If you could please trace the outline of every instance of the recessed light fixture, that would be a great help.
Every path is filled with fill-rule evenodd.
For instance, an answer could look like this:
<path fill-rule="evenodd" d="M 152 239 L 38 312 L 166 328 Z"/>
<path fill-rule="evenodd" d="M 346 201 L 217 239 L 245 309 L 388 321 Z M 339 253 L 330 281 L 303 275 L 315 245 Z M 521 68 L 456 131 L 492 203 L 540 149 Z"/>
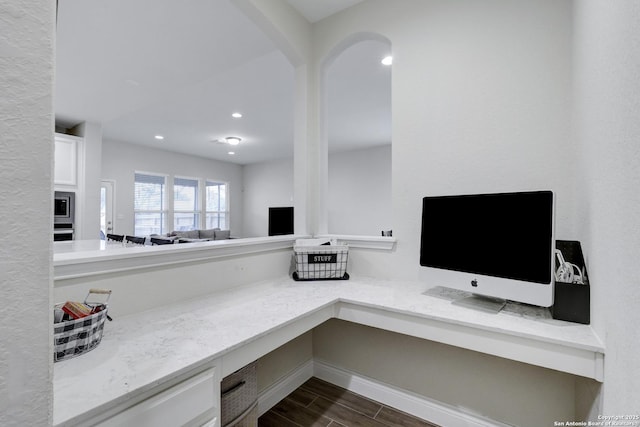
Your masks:
<path fill-rule="evenodd" d="M 242 114 L 238 112 L 234 112 L 233 114 L 232 112 L 232 117 L 235 118 L 241 118 L 243 115 Z"/>
<path fill-rule="evenodd" d="M 239 144 L 241 142 L 241 138 L 232 136 L 233 137 L 226 137 L 225 139 L 227 143 L 234 146 Z"/>
<path fill-rule="evenodd" d="M 389 66 L 392 65 L 393 59 L 393 57 L 391 56 L 385 56 L 381 61 L 382 64 L 385 65 Z"/>
<path fill-rule="evenodd" d="M 164 138 L 164 136 L 160 135 L 155 135 L 155 139 L 158 140 L 163 140 Z"/>
<path fill-rule="evenodd" d="M 228 154 L 231 155 L 235 155 L 235 152 L 231 151 L 229 151 Z"/>

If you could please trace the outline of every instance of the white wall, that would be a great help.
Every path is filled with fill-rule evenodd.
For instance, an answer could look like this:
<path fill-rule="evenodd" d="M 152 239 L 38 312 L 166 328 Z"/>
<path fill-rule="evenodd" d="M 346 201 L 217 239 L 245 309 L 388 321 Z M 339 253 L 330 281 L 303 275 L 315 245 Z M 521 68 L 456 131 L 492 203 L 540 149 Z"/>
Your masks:
<path fill-rule="evenodd" d="M 602 408 L 593 407 L 592 414 L 640 414 L 640 330 L 635 326 L 640 320 L 640 282 L 636 267 L 640 254 L 640 191 L 640 83 L 640 3 L 633 0 L 621 0 L 613 2 L 583 0 L 575 2 L 575 120 L 576 151 L 580 153 L 580 169 L 576 188 L 580 198 L 574 218 L 580 226 L 579 238 L 584 242 L 591 282 L 592 323 L 606 344 L 604 396 Z"/>
<path fill-rule="evenodd" d="M 428 195 L 542 189 L 554 189 L 557 197 L 557 238 L 576 238 L 572 218 L 574 211 L 573 180 L 574 156 L 572 152 L 570 127 L 572 5 L 570 1 L 515 2 L 500 0 L 478 2 L 473 0 L 447 1 L 403 0 L 391 2 L 370 0 L 320 22 L 314 26 L 315 60 L 319 63 L 343 40 L 358 32 L 376 32 L 390 40 L 394 59 L 392 78 L 393 143 L 392 147 L 392 229 L 398 241 L 396 251 L 392 254 L 373 252 L 353 253 L 354 273 L 429 281 L 418 264 L 421 206 L 422 197 Z"/>
<path fill-rule="evenodd" d="M 329 154 L 328 211 L 328 231 L 333 234 L 372 235 L 380 235 L 382 230 L 389 230 L 393 229 L 391 202 L 391 157 L 392 149 L 391 144 L 364 149 Z"/>
<path fill-rule="evenodd" d="M 456 347 L 339 320 L 329 320 L 313 330 L 313 345 L 314 357 L 331 365 L 343 368 L 448 405 L 460 411 L 521 427 L 553 426 L 555 421 L 574 420 L 574 376 L 567 374 L 472 351 L 462 351 Z"/>
<path fill-rule="evenodd" d="M 351 249 L 349 274 L 424 281 L 426 287 L 437 285 L 419 265 L 419 241 L 422 196 L 431 195 L 550 189 L 557 193 L 556 222 L 557 239 L 579 238 L 574 221 L 575 156 L 571 140 L 572 2 L 552 0 L 529 2 L 460 0 L 455 2 L 435 0 L 368 0 L 314 25 L 315 61 L 318 67 L 340 42 L 357 33 L 376 32 L 390 40 L 394 58 L 392 78 L 392 229 L 398 244 L 393 252 Z M 450 395 L 433 395 L 450 403 L 463 402 L 465 410 L 489 416 L 499 421 L 521 425 L 539 425 L 539 417 L 552 402 L 553 416 L 574 417 L 577 402 L 574 379 L 499 359 L 490 360 L 461 349 L 449 348 L 446 356 L 435 360 L 440 378 L 455 378 Z M 375 369 L 367 369 L 367 358 L 375 359 L 375 351 L 365 350 L 379 343 L 385 354 L 396 351 L 404 355 L 406 343 L 397 337 L 384 335 L 374 338 L 354 333 L 343 340 L 348 346 L 326 339 L 323 344 L 323 355 L 378 379 Z M 431 371 L 411 353 L 399 363 L 380 360 L 379 375 L 395 385 L 429 395 L 429 390 L 416 387 L 416 378 L 423 378 Z M 523 382 L 505 381 L 504 392 L 491 390 L 478 397 L 477 377 L 484 375 L 477 367 L 486 363 L 489 373 L 507 372 L 510 378 L 521 377 Z M 422 343 L 424 352 L 435 350 L 429 343 Z M 580 411 L 588 398 L 580 394 Z"/>
<path fill-rule="evenodd" d="M 289 374 L 295 369 L 299 367 L 313 358 L 313 343 L 312 336 L 313 332 L 309 331 L 285 344 L 257 360 L 257 371 L 258 393 L 263 392 L 278 381 Z"/>
<path fill-rule="evenodd" d="M 52 338 L 51 281 L 53 165 L 53 89 L 54 63 L 54 2 L 13 1 L 0 6 L 0 125 L 0 215 L 4 229 L 0 251 L 0 309 L 2 346 L 0 350 L 0 426 L 46 426 L 52 424 Z"/>
<path fill-rule="evenodd" d="M 229 199 L 231 214 L 230 226 L 234 236 L 243 234 L 243 228 L 242 167 L 234 164 L 207 159 L 134 145 L 105 139 L 102 146 L 102 179 L 115 180 L 115 223 L 114 232 L 122 234 L 133 234 L 134 228 L 133 208 L 134 196 L 134 175 L 135 171 L 158 173 L 173 176 L 204 178 L 229 183 Z M 168 228 L 172 229 L 172 225 L 168 224 Z"/>
<path fill-rule="evenodd" d="M 416 279 L 435 286 L 418 266 L 421 200 L 425 195 L 546 189 L 557 192 L 557 238 L 576 239 L 574 187 L 575 159 L 571 137 L 572 1 L 549 0 L 533 2 L 485 1 L 368 0 L 314 25 L 312 71 L 306 75 L 308 84 L 297 91 L 309 91 L 307 100 L 312 103 L 305 117 L 296 116 L 297 126 L 304 125 L 309 133 L 310 166 L 309 209 L 320 213 L 309 215 L 312 231 L 321 228 L 328 208 L 329 165 L 327 152 L 316 151 L 321 144 L 323 123 L 318 123 L 322 94 L 318 93 L 321 66 L 345 39 L 359 39 L 355 34 L 376 32 L 390 40 L 394 57 L 392 84 L 393 136 L 392 161 L 392 227 L 398 243 L 394 252 L 351 250 L 350 261 L 353 275 Z M 539 425 L 541 413 L 549 423 L 556 417 L 571 419 L 584 413 L 591 397 L 576 389 L 586 383 L 572 377 L 496 358 L 490 360 L 466 350 L 447 348 L 447 354 L 433 363 L 440 378 L 456 378 L 449 395 L 434 396 L 450 403 L 464 402 L 464 410 L 520 425 Z M 430 395 L 430 390 L 415 387 L 415 378 L 430 372 L 416 357 L 419 353 L 409 352 L 400 365 L 388 357 L 375 358 L 371 348 L 377 345 L 385 355 L 397 351 L 405 355 L 406 338 L 393 335 L 371 337 L 358 331 L 339 341 L 333 340 L 344 330 L 335 327 L 317 347 L 314 330 L 314 354 L 376 378 L 382 377 L 398 386 Z M 479 395 L 478 366 L 487 363 L 496 378 L 504 372 L 523 381 L 507 381 L 502 392 Z M 433 349 L 428 342 L 419 343 L 428 354 Z M 500 400 L 504 396 L 513 406 Z"/>
<path fill-rule="evenodd" d="M 244 183 L 243 196 L 243 211 L 244 237 L 259 237 L 268 235 L 268 207 L 279 207 L 294 206 L 293 195 L 293 163 L 292 158 L 275 161 L 252 164 L 243 166 L 243 179 Z"/>

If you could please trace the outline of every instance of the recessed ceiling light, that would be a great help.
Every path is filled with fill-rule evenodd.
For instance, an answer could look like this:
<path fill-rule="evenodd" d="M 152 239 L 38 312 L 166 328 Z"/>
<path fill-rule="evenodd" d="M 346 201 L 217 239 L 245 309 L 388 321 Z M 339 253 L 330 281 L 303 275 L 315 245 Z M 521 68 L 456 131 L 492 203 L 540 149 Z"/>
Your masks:
<path fill-rule="evenodd" d="M 238 112 L 234 112 L 233 114 L 232 112 L 232 117 L 235 118 L 241 118 L 243 115 L 242 114 Z"/>
<path fill-rule="evenodd" d="M 164 138 L 165 137 L 161 135 L 157 135 L 156 134 L 155 139 L 159 140 L 163 140 Z"/>
<path fill-rule="evenodd" d="M 393 57 L 391 56 L 385 56 L 381 61 L 382 64 L 387 66 L 392 65 L 393 59 Z"/>
<path fill-rule="evenodd" d="M 231 155 L 235 155 L 235 152 L 231 151 L 229 151 L 228 154 Z"/>
<path fill-rule="evenodd" d="M 237 145 L 241 142 L 241 138 L 237 137 L 226 137 L 225 139 L 228 144 L 233 145 Z"/>

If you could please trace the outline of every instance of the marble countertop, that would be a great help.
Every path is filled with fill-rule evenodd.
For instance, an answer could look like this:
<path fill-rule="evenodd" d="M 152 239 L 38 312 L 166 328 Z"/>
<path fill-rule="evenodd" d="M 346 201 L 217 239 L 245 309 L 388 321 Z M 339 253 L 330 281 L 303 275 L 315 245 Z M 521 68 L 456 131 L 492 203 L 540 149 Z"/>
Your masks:
<path fill-rule="evenodd" d="M 310 314 L 339 303 L 344 303 L 470 327 L 604 354 L 604 346 L 590 326 L 554 320 L 547 310 L 509 303 L 501 313 L 492 314 L 453 305 L 451 301 L 459 297 L 455 292 L 417 282 L 402 282 L 363 278 L 340 281 L 297 282 L 288 277 L 230 289 L 202 298 L 119 318 L 107 323 L 101 344 L 95 349 L 78 357 L 54 364 L 54 425 L 67 425 L 108 409 L 230 352 Z"/>

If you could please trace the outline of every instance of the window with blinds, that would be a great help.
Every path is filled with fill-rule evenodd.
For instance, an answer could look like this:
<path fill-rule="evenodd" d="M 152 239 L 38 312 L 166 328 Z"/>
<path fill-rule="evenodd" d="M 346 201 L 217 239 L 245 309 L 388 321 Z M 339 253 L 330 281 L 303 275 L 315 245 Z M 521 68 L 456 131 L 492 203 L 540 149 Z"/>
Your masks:
<path fill-rule="evenodd" d="M 145 174 L 135 172 L 134 197 L 134 234 L 137 236 L 144 236 L 152 234 L 161 234 L 166 232 L 166 217 L 167 213 L 166 198 L 166 177 L 162 175 Z"/>
<path fill-rule="evenodd" d="M 229 213 L 227 198 L 228 185 L 224 183 L 206 180 L 205 198 L 206 214 L 205 228 L 209 229 L 213 228 L 228 229 L 229 227 L 228 221 Z"/>
<path fill-rule="evenodd" d="M 199 194 L 199 180 L 191 178 L 182 178 L 176 177 L 174 180 L 174 188 L 173 192 L 174 200 L 174 226 L 173 230 L 180 231 L 192 230 L 200 228 Z"/>
<path fill-rule="evenodd" d="M 151 234 L 162 234 L 172 231 L 185 231 L 197 229 L 205 229 L 218 228 L 225 230 L 229 229 L 228 183 L 221 182 L 199 178 L 176 177 L 170 178 L 165 175 L 159 174 L 136 172 L 135 177 L 134 202 L 134 232 L 136 236 L 147 236 Z"/>

